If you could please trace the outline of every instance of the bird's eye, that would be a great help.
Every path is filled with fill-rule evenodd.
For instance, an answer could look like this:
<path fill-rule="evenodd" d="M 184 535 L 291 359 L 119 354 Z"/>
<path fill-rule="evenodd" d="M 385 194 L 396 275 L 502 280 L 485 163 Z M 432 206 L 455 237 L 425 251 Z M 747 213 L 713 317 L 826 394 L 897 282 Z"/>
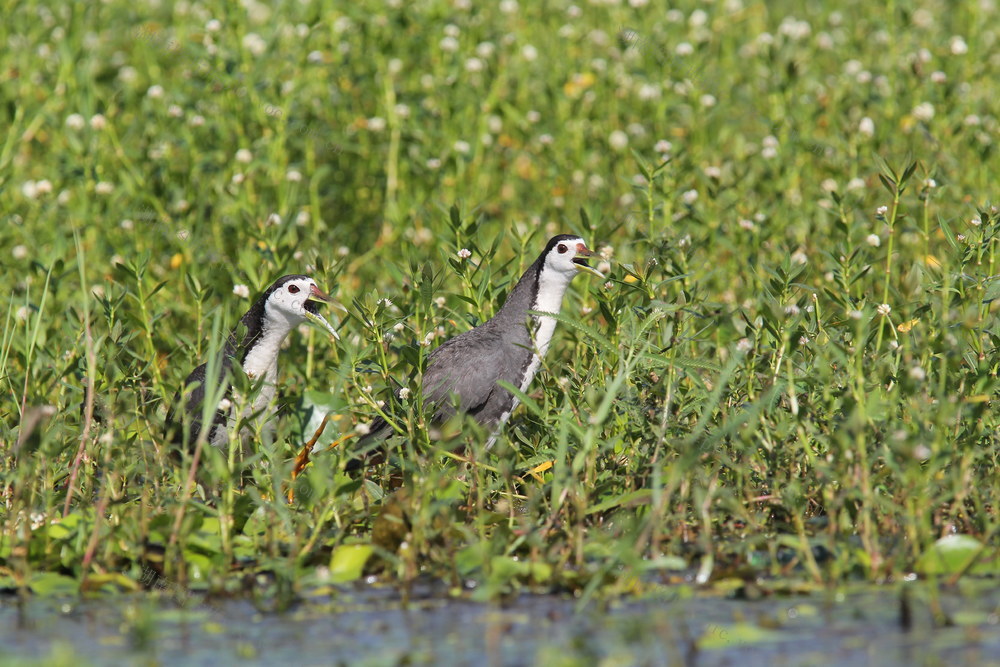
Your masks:
<path fill-rule="evenodd" d="M 293 294 L 297 294 L 301 289 L 297 286 L 293 284 L 288 286 L 288 291 Z"/>
<path fill-rule="evenodd" d="M 568 249 L 566 245 L 564 244 L 559 244 L 557 247 L 559 253 L 562 254 L 566 253 Z"/>

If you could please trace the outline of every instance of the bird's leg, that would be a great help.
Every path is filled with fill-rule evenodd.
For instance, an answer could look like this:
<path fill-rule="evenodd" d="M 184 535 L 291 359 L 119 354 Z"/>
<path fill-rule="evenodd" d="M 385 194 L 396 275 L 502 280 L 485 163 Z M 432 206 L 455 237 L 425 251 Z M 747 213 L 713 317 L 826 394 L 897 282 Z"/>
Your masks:
<path fill-rule="evenodd" d="M 312 437 L 303 447 L 296 457 L 291 476 L 294 481 L 302 471 L 310 462 L 310 455 L 314 447 L 323 433 L 328 422 L 336 417 L 328 414 L 324 418 Z M 332 449 L 353 436 L 353 434 L 349 433 L 338 438 L 330 445 L 329 449 Z M 294 489 L 289 489 L 287 498 L 290 503 L 294 500 Z"/>

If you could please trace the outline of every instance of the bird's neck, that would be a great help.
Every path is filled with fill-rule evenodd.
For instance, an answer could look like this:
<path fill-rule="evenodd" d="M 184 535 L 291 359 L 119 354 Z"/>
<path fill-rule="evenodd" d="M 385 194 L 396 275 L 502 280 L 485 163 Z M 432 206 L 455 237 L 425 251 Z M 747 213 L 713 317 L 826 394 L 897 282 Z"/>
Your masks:
<path fill-rule="evenodd" d="M 560 313 L 563 298 L 573 276 L 543 268 L 539 271 L 538 288 L 531 310 L 555 313 Z M 536 320 L 537 324 L 533 336 L 536 353 L 540 359 L 546 354 L 556 326 L 556 321 L 553 317 L 539 316 Z"/>
<path fill-rule="evenodd" d="M 531 310 L 557 313 L 561 310 L 562 300 L 573 276 L 545 268 L 544 265 L 536 264 L 529 269 L 511 292 L 504 305 L 494 318 L 521 323 L 532 320 L 534 327 L 530 332 L 535 353 L 541 358 L 546 353 L 556 325 L 555 319 L 543 316 L 533 317 L 528 314 Z"/>
<path fill-rule="evenodd" d="M 245 352 L 242 361 L 243 368 L 249 377 L 254 378 L 266 377 L 268 383 L 274 383 L 277 370 L 277 358 L 282 344 L 294 325 L 283 318 L 267 318 L 256 331 L 249 330 L 244 347 Z"/>

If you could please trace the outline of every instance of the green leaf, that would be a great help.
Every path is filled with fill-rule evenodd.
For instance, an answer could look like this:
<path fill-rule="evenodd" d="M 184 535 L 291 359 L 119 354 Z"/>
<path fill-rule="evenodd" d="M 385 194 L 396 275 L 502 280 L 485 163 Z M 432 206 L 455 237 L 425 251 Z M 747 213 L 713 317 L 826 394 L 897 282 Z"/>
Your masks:
<path fill-rule="evenodd" d="M 52 572 L 41 572 L 32 575 L 29 581 L 28 586 L 33 593 L 40 596 L 65 596 L 76 595 L 79 590 L 79 582 L 74 578 Z"/>
<path fill-rule="evenodd" d="M 615 345 L 605 336 L 595 329 L 574 319 L 558 313 L 554 313 L 530 310 L 528 313 L 534 316 L 547 316 L 567 325 L 579 330 L 587 335 L 596 343 L 606 351 L 613 352 L 617 352 Z"/>
<path fill-rule="evenodd" d="M 329 567 L 330 571 L 330 581 L 334 583 L 344 583 L 356 580 L 362 576 L 365 564 L 374 552 L 374 547 L 370 544 L 345 544 L 336 548 L 332 554 Z"/>
<path fill-rule="evenodd" d="M 917 561 L 916 568 L 924 574 L 930 574 L 943 575 L 964 573 L 985 551 L 985 545 L 975 538 L 968 535 L 948 535 L 938 540 L 925 551 Z"/>

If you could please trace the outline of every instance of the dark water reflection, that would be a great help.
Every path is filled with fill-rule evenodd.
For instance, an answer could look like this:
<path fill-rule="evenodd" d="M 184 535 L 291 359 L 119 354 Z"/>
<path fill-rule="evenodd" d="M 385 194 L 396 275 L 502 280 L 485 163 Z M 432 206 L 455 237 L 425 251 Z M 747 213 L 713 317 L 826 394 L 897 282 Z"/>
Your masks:
<path fill-rule="evenodd" d="M 19 608 L 13 598 L 0 598 L 0 664 L 22 664 L 25 658 L 44 664 L 221 664 L 370 665 L 426 664 L 441 665 L 825 665 L 1000 664 L 1000 584 L 990 582 L 970 591 L 941 593 L 942 606 L 953 625 L 935 624 L 926 599 L 919 592 L 911 595 L 911 629 L 902 628 L 898 586 L 860 592 L 772 598 L 755 601 L 692 597 L 666 589 L 656 596 L 638 600 L 592 603 L 581 611 L 573 598 L 523 595 L 504 605 L 491 605 L 440 596 L 414 598 L 405 609 L 395 591 L 373 587 L 338 589 L 300 601 L 284 614 L 262 612 L 246 601 L 189 602 L 183 609 L 171 599 L 135 596 L 86 601 L 33 599 Z"/>

